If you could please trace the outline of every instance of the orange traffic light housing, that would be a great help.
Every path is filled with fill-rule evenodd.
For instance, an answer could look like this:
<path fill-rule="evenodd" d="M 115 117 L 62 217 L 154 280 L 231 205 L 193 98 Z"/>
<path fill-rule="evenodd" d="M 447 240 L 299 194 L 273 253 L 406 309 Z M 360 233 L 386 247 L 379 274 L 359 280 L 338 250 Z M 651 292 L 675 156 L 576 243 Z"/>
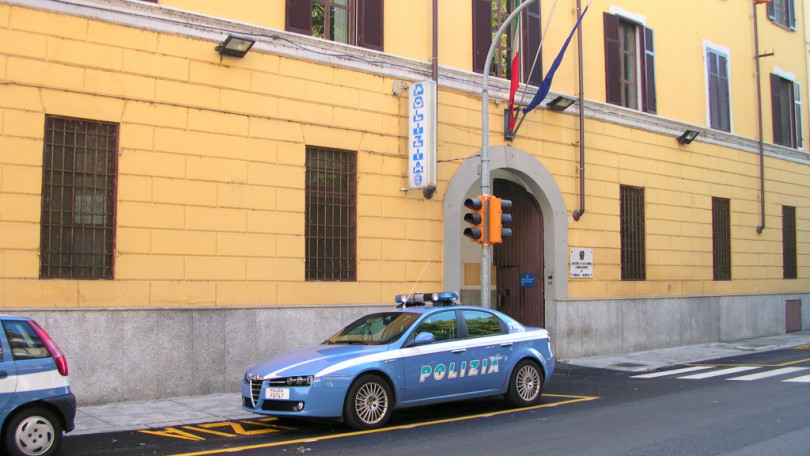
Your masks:
<path fill-rule="evenodd" d="M 509 200 L 502 199 L 494 196 L 489 196 L 488 201 L 489 231 L 487 240 L 489 244 L 497 244 L 502 243 L 504 237 L 511 237 L 513 231 L 508 226 L 512 221 L 512 215 L 504 212 L 506 210 L 511 209 L 513 203 Z"/>

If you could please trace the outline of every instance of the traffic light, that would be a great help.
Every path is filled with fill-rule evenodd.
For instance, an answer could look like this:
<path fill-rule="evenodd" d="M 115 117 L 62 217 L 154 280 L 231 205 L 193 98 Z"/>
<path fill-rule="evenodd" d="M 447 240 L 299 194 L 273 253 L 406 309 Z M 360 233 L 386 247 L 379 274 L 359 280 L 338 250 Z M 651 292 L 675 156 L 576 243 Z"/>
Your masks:
<path fill-rule="evenodd" d="M 490 220 L 489 227 L 490 231 L 488 237 L 488 244 L 497 244 L 502 243 L 503 238 L 512 236 L 512 230 L 508 226 L 512 221 L 512 215 L 503 212 L 512 208 L 512 201 L 490 196 L 488 201 L 489 205 L 489 214 Z"/>
<path fill-rule="evenodd" d="M 477 197 L 466 199 L 463 205 L 471 211 L 464 215 L 464 221 L 471 225 L 462 233 L 472 241 L 486 246 L 487 240 L 485 234 L 486 211 L 489 195 L 479 195 Z"/>

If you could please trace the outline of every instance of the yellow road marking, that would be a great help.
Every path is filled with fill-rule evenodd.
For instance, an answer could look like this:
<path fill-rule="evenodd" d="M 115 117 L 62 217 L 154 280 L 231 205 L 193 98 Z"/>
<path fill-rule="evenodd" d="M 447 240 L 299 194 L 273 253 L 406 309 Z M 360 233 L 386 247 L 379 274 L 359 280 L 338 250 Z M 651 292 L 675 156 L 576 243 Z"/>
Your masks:
<path fill-rule="evenodd" d="M 581 396 L 546 394 L 545 397 L 551 397 L 568 399 L 558 402 L 523 408 L 491 412 L 461 417 L 444 419 L 433 421 L 389 427 L 366 431 L 359 431 L 340 434 L 306 438 L 277 442 L 219 449 L 177 454 L 170 456 L 201 456 L 230 453 L 304 443 L 308 443 L 369 434 L 422 427 L 438 424 L 457 422 L 487 417 L 551 407 L 595 400 L 601 398 L 594 396 Z"/>

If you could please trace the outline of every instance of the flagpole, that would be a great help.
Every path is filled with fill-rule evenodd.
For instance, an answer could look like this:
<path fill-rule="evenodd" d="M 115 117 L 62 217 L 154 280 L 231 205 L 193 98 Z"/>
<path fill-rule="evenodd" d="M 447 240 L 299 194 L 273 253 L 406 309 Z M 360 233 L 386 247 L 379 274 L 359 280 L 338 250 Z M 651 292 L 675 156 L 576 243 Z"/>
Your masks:
<path fill-rule="evenodd" d="M 513 11 L 503 23 L 493 38 L 487 55 L 483 72 L 482 105 L 482 138 L 481 161 L 481 194 L 490 194 L 490 174 L 489 139 L 489 74 L 495 49 L 506 29 L 521 12 L 537 0 L 526 0 Z M 492 262 L 491 245 L 483 245 L 481 260 L 481 307 L 491 308 L 491 266 Z"/>

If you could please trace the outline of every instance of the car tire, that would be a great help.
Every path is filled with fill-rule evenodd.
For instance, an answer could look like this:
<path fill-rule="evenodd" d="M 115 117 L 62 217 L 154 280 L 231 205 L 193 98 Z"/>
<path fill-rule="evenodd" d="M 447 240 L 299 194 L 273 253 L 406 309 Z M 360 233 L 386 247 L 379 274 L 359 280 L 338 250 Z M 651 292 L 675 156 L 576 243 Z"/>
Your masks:
<path fill-rule="evenodd" d="M 344 405 L 344 422 L 353 429 L 364 430 L 380 428 L 386 424 L 392 412 L 393 404 L 393 398 L 389 384 L 381 376 L 369 374 L 361 377 L 352 384 L 347 393 Z"/>
<path fill-rule="evenodd" d="M 542 394 L 544 379 L 544 375 L 538 364 L 534 360 L 524 359 L 517 363 L 511 374 L 509 386 L 506 395 L 507 401 L 514 406 L 521 407 L 525 407 L 534 405 L 538 403 Z"/>
<path fill-rule="evenodd" d="M 32 407 L 18 411 L 7 422 L 4 435 L 4 443 L 7 454 L 11 456 L 51 456 L 56 454 L 61 446 L 63 434 L 63 426 L 55 414 L 46 408 Z"/>

